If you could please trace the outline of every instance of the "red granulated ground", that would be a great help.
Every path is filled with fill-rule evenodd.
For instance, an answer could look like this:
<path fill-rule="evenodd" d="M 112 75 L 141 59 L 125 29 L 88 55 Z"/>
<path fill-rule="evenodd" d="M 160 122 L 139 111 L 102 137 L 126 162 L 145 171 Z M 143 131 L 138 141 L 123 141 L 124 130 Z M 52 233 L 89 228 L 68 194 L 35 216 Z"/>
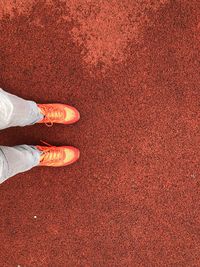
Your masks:
<path fill-rule="evenodd" d="M 12 178 L 0 185 L 0 217 L 1 233 L 0 267 L 18 266 L 25 267 L 192 267 L 200 267 L 200 87 L 200 2 L 196 0 L 123 0 L 107 0 L 32 1 L 18 0 L 14 1 L 0 0 L 0 87 L 19 96 L 39 102 L 59 102 L 71 104 L 80 110 L 82 118 L 76 125 L 68 126 L 56 125 L 52 128 L 38 125 L 1 131 L 1 144 L 7 145 L 28 144 L 39 144 L 41 139 L 55 145 L 73 145 L 79 147 L 82 153 L 79 162 L 66 168 L 53 169 L 49 168 L 37 168 Z"/>

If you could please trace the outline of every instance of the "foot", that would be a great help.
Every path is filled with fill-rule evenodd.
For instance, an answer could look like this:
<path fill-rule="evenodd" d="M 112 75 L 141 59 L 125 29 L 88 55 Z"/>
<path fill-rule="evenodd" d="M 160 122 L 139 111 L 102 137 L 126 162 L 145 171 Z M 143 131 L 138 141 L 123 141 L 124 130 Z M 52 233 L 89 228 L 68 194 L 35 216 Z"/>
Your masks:
<path fill-rule="evenodd" d="M 69 146 L 63 146 L 59 147 L 51 146 L 50 147 L 46 146 L 36 146 L 38 150 L 42 152 L 40 159 L 40 161 L 39 166 L 43 166 L 60 167 L 69 165 L 75 162 L 79 159 L 80 155 L 80 151 L 77 148 Z"/>
<path fill-rule="evenodd" d="M 68 124 L 72 124 L 76 122 L 80 119 L 80 115 L 78 111 L 75 108 L 68 105 L 62 104 L 39 104 L 37 105 L 41 112 L 44 116 L 44 118 L 40 121 L 37 123 L 44 123 L 51 126 L 54 124 L 52 123 Z"/>

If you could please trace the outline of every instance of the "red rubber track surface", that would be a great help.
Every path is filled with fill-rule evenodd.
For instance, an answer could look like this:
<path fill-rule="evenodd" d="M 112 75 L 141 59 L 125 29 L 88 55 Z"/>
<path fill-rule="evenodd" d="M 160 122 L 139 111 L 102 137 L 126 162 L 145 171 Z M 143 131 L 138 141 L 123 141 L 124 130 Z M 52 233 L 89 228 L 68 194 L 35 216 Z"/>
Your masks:
<path fill-rule="evenodd" d="M 81 120 L 75 125 L 70 126 L 56 125 L 52 128 L 40 125 L 5 130 L 0 132 L 1 144 L 6 145 L 30 144 L 39 145 L 41 139 L 53 145 L 73 145 L 81 149 L 81 159 L 75 164 L 65 168 L 35 168 L 28 172 L 16 176 L 8 180 L 0 186 L 0 238 L 1 242 L 0 257 L 0 266 L 5 267 L 130 267 L 200 267 L 200 2 L 196 0 L 97 0 L 42 1 L 24 0 L 0 0 L 0 87 L 14 94 L 41 103 L 60 102 L 75 106 L 81 112 Z"/>

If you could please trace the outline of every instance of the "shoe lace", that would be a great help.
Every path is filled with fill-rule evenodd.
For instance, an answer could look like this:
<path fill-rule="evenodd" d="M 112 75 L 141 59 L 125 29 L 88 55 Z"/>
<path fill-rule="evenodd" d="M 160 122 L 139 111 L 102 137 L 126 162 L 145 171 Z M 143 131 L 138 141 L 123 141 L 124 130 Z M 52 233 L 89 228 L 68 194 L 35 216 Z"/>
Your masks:
<path fill-rule="evenodd" d="M 41 143 L 42 143 L 46 145 L 48 147 L 44 149 L 46 150 L 43 150 L 41 162 L 46 161 L 50 162 L 49 163 L 53 162 L 52 163 L 56 160 L 57 162 L 57 160 L 61 160 L 62 158 L 62 154 L 59 150 L 55 149 L 56 147 L 57 146 L 53 146 L 49 144 L 48 143 L 41 140 L 40 139 Z M 54 151 L 53 149 L 54 147 Z"/>
<path fill-rule="evenodd" d="M 44 116 L 49 120 L 49 122 L 44 124 L 48 127 L 52 127 L 53 125 L 53 121 L 62 117 L 63 115 L 62 111 L 59 110 L 53 107 L 54 106 L 46 108 L 44 105 L 43 109 L 45 114 Z"/>

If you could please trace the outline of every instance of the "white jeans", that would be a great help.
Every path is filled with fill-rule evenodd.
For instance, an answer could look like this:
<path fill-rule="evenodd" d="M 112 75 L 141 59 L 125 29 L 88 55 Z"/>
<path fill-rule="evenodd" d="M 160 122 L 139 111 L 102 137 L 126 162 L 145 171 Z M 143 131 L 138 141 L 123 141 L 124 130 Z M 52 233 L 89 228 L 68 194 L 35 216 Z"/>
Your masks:
<path fill-rule="evenodd" d="M 35 102 L 26 100 L 16 96 L 8 93 L 1 89 L 0 90 L 0 130 L 11 127 L 18 126 L 22 127 L 27 125 L 31 125 L 41 120 L 43 116 L 40 111 Z M 40 157 L 41 153 L 35 146 L 21 145 L 12 147 L 0 146 L 0 183 L 17 174 L 31 169 L 39 164 Z"/>

